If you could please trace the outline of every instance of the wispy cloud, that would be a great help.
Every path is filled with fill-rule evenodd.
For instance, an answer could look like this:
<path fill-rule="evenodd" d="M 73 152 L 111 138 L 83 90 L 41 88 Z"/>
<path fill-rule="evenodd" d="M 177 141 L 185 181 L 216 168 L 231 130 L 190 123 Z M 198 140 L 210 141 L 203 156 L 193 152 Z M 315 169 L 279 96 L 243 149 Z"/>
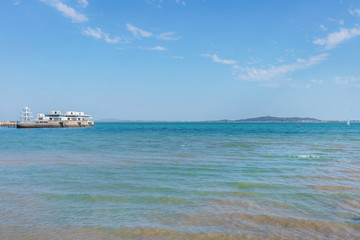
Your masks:
<path fill-rule="evenodd" d="M 74 9 L 75 8 L 70 7 L 59 0 L 39 0 L 42 2 L 56 9 L 61 12 L 64 16 L 69 18 L 74 22 L 83 22 L 88 21 L 88 19 L 85 15 L 78 12 Z"/>
<path fill-rule="evenodd" d="M 202 54 L 202 56 L 207 57 L 211 59 L 212 59 L 213 62 L 218 63 L 224 64 L 226 65 L 230 65 L 234 68 L 238 68 L 237 62 L 234 60 L 225 59 L 221 59 L 215 54 Z"/>
<path fill-rule="evenodd" d="M 339 30 L 341 31 L 331 33 L 325 38 L 320 38 L 313 41 L 314 44 L 319 45 L 325 46 L 325 49 L 330 49 L 334 48 L 345 41 L 360 35 L 360 27 L 355 27 L 351 29 L 343 28 Z"/>
<path fill-rule="evenodd" d="M 143 37 L 150 37 L 154 35 L 150 32 L 148 32 L 132 25 L 128 23 L 127 22 L 126 26 L 129 31 L 133 33 L 134 36 L 138 38 Z"/>
<path fill-rule="evenodd" d="M 166 51 L 167 49 L 167 48 L 160 46 L 154 46 L 156 47 L 149 48 L 149 50 L 156 51 Z"/>
<path fill-rule="evenodd" d="M 321 79 L 311 79 L 310 82 L 316 84 L 322 85 L 324 81 Z"/>
<path fill-rule="evenodd" d="M 77 1 L 81 6 L 85 8 L 86 7 L 88 6 L 88 1 L 86 0 L 77 0 Z"/>
<path fill-rule="evenodd" d="M 355 15 L 360 16 L 360 9 L 349 9 L 349 13 L 352 15 Z"/>
<path fill-rule="evenodd" d="M 85 35 L 90 36 L 95 38 L 100 39 L 103 37 L 102 34 L 102 32 L 100 28 L 95 28 L 95 29 L 88 27 L 87 28 L 82 30 L 82 33 Z"/>
<path fill-rule="evenodd" d="M 152 5 L 155 4 L 158 8 L 162 8 L 162 3 L 163 5 L 164 0 L 145 0 L 145 2 Z M 173 2 L 175 2 L 180 5 L 185 6 L 186 6 L 186 1 L 182 0 L 176 0 Z"/>
<path fill-rule="evenodd" d="M 168 40 L 166 41 L 173 40 L 177 40 L 181 38 L 179 36 L 175 36 L 175 33 L 173 32 L 166 32 L 161 34 L 155 35 L 152 33 L 144 30 L 133 25 L 129 23 L 127 23 L 126 26 L 127 30 L 128 30 L 132 33 L 135 38 L 139 38 L 146 37 L 144 38 L 156 37 L 157 39 L 164 40 Z"/>
<path fill-rule="evenodd" d="M 300 89 L 307 88 L 311 88 L 311 84 L 309 83 L 305 83 L 305 84 L 294 81 L 292 78 L 287 78 L 276 81 L 273 81 L 259 82 L 259 86 L 271 88 L 277 88 L 281 86 L 287 86 L 287 87 Z"/>
<path fill-rule="evenodd" d="M 173 32 L 165 32 L 167 33 L 163 33 L 156 36 L 158 39 L 165 40 L 178 40 L 181 38 L 177 36 L 174 36 L 175 33 Z"/>
<path fill-rule="evenodd" d="M 21 1 L 19 0 L 14 0 L 12 1 L 14 5 L 20 5 Z"/>
<path fill-rule="evenodd" d="M 103 34 L 103 38 L 105 42 L 110 43 L 118 43 L 121 39 L 121 38 L 117 36 L 113 38 L 110 38 L 108 34 L 104 33 Z"/>
<path fill-rule="evenodd" d="M 136 46 L 138 47 L 132 46 L 128 46 L 126 47 L 117 47 L 115 48 L 119 50 L 132 49 L 138 49 L 142 50 L 155 51 L 166 51 L 169 50 L 165 47 L 159 46 L 152 47 L 148 47 Z"/>
<path fill-rule="evenodd" d="M 170 58 L 175 59 L 184 59 L 184 57 L 182 56 L 173 56 Z"/>
<path fill-rule="evenodd" d="M 241 80 L 251 81 L 255 81 L 260 82 L 274 80 L 274 79 L 295 71 L 307 68 L 313 65 L 318 64 L 323 61 L 326 60 L 329 55 L 326 53 L 314 56 L 307 59 L 298 58 L 295 63 L 279 65 L 280 66 L 271 66 L 267 68 L 263 68 L 247 67 L 240 69 L 241 73 L 236 77 Z"/>
<path fill-rule="evenodd" d="M 87 27 L 81 31 L 84 35 L 92 37 L 98 39 L 103 39 L 105 42 L 110 43 L 117 43 L 122 39 L 119 37 L 110 38 L 108 34 L 104 32 L 99 28 L 93 28 Z"/>
<path fill-rule="evenodd" d="M 360 88 L 360 76 L 336 76 L 335 78 L 334 76 L 334 81 L 336 84 L 343 85 L 347 86 Z"/>
<path fill-rule="evenodd" d="M 323 31 L 327 31 L 327 29 L 324 25 L 320 25 L 320 27 Z"/>
<path fill-rule="evenodd" d="M 176 0 L 176 3 L 180 4 L 184 6 L 186 5 L 186 2 L 181 0 Z"/>

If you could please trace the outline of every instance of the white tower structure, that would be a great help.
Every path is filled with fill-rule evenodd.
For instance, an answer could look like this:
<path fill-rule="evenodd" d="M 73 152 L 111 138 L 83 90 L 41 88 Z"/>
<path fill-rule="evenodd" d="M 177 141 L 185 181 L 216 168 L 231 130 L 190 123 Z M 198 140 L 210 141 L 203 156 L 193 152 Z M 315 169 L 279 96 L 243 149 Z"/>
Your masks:
<path fill-rule="evenodd" d="M 28 107 L 24 107 L 22 110 L 22 112 L 20 114 L 20 121 L 22 121 L 26 122 L 31 121 L 33 120 L 33 116 L 29 108 Z"/>

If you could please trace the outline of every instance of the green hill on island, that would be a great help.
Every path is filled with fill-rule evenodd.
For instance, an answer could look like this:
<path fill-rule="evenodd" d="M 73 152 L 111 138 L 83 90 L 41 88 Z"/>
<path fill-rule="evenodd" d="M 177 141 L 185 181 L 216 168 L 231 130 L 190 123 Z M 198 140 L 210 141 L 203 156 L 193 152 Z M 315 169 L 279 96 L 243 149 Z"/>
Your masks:
<path fill-rule="evenodd" d="M 219 122 L 321 122 L 321 120 L 313 118 L 305 117 L 306 118 L 296 117 L 276 117 L 268 116 L 264 116 L 262 117 L 250 118 L 238 120 L 222 120 Z"/>

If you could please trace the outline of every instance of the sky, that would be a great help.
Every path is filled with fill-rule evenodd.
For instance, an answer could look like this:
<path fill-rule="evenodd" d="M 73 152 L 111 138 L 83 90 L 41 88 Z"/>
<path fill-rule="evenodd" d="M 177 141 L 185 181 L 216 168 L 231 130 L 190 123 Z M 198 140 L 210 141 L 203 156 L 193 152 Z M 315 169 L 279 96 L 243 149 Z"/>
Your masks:
<path fill-rule="evenodd" d="M 199 121 L 204 120 L 239 119 L 262 116 L 296 117 L 312 117 L 324 120 L 360 119 L 360 0 L 195 0 L 1 0 L 0 8 L 0 120 L 17 120 L 22 107 L 28 106 L 35 115 L 53 110 L 68 111 L 82 111 L 92 115 L 95 120 L 108 119 L 156 121 Z"/>

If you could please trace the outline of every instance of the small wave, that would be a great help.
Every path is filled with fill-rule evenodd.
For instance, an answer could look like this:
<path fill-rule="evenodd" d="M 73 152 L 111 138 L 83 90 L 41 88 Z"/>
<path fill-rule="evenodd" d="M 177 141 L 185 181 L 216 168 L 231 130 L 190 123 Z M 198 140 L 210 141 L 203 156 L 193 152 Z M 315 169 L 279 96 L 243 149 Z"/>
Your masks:
<path fill-rule="evenodd" d="M 249 168 L 251 169 L 246 169 L 242 171 L 245 173 L 270 173 L 279 172 L 279 173 L 284 171 L 284 169 L 278 168 Z"/>
<path fill-rule="evenodd" d="M 284 217 L 274 215 L 260 214 L 236 213 L 226 213 L 222 214 L 187 215 L 183 217 L 184 224 L 191 225 L 203 225 L 217 227 L 222 226 L 223 230 L 233 231 L 236 230 L 238 231 L 242 229 L 248 231 L 253 232 L 248 239 L 261 239 L 260 236 L 252 235 L 260 229 L 265 230 L 266 235 L 262 239 L 328 239 L 328 235 L 333 239 L 359 239 L 360 235 L 360 228 L 358 224 L 352 223 L 340 223 L 336 222 L 312 220 L 304 218 Z"/>
<path fill-rule="evenodd" d="M 239 197 L 248 196 L 255 197 L 260 195 L 260 193 L 248 192 L 242 192 L 224 191 L 196 191 L 192 194 L 194 194 L 202 196 L 226 196 Z"/>
<path fill-rule="evenodd" d="M 353 173 L 360 174 L 360 170 L 344 170 L 343 172 L 349 173 Z"/>
<path fill-rule="evenodd" d="M 130 200 L 127 198 L 115 196 L 101 195 L 91 195 L 73 194 L 69 194 L 65 195 L 52 195 L 47 197 L 53 200 L 66 200 L 75 201 L 94 202 L 104 201 L 115 202 L 125 201 Z"/>
<path fill-rule="evenodd" d="M 177 157 L 186 158 L 191 158 L 195 157 L 195 155 L 189 154 L 180 154 L 176 155 Z M 182 146 L 184 146 L 183 144 Z"/>
<path fill-rule="evenodd" d="M 352 207 L 360 210 L 360 200 L 345 200 L 344 203 Z"/>
<path fill-rule="evenodd" d="M 291 179 L 295 178 L 308 179 L 314 179 L 331 180 L 342 180 L 343 178 L 334 177 L 330 176 L 323 176 L 319 175 L 317 176 L 311 175 L 313 176 L 307 175 L 288 175 L 286 176 L 282 176 L 285 178 L 293 178 Z"/>
<path fill-rule="evenodd" d="M 147 198 L 142 198 L 141 200 L 145 201 L 143 202 L 154 203 L 160 203 L 177 204 L 183 204 L 188 202 L 188 200 L 182 198 L 178 198 L 160 197 L 151 197 Z"/>
<path fill-rule="evenodd" d="M 239 207 L 247 209 L 253 209 L 260 210 L 261 208 L 254 203 L 252 202 L 239 201 L 233 200 L 217 199 L 213 199 L 210 203 L 215 205 L 219 205 L 230 206 Z"/>
<path fill-rule="evenodd" d="M 320 158 L 320 156 L 314 155 L 288 155 L 289 158 Z"/>
<path fill-rule="evenodd" d="M 48 196 L 49 199 L 54 200 L 67 200 L 77 202 L 118 202 L 129 201 L 133 202 L 154 203 L 170 203 L 177 204 L 189 202 L 185 199 L 180 198 L 158 197 L 149 197 L 131 198 L 127 198 L 116 196 L 110 196 L 98 195 L 100 196 L 92 195 L 82 195 L 72 194 L 69 194 L 65 195 L 54 195 Z"/>
<path fill-rule="evenodd" d="M 248 143 L 241 143 L 235 142 L 233 143 L 226 143 L 222 145 L 222 147 L 227 148 L 233 148 L 242 147 L 246 147 L 246 148 L 254 146 L 254 144 Z"/>
<path fill-rule="evenodd" d="M 338 206 L 342 209 L 344 209 L 351 213 L 353 215 L 359 215 L 360 213 L 360 200 L 352 199 L 347 199 L 340 203 L 339 204 Z"/>
<path fill-rule="evenodd" d="M 317 190 L 360 190 L 360 187 L 352 187 L 337 185 L 313 185 L 311 186 L 310 187 Z"/>
<path fill-rule="evenodd" d="M 245 210 L 243 209 L 250 210 L 261 210 L 262 212 L 277 209 L 275 210 L 283 209 L 281 210 L 288 209 L 293 209 L 294 207 L 290 205 L 288 205 L 275 201 L 265 201 L 258 203 L 250 201 L 237 200 L 219 199 L 214 199 L 209 202 L 210 206 L 215 208 L 215 207 L 220 205 L 222 209 L 225 206 L 230 207 L 234 207 L 235 210 L 240 210 L 238 209 Z"/>
<path fill-rule="evenodd" d="M 239 188 L 279 188 L 279 186 L 266 184 L 262 183 L 254 183 L 244 182 L 241 182 L 237 183 L 232 183 L 229 185 Z"/>

